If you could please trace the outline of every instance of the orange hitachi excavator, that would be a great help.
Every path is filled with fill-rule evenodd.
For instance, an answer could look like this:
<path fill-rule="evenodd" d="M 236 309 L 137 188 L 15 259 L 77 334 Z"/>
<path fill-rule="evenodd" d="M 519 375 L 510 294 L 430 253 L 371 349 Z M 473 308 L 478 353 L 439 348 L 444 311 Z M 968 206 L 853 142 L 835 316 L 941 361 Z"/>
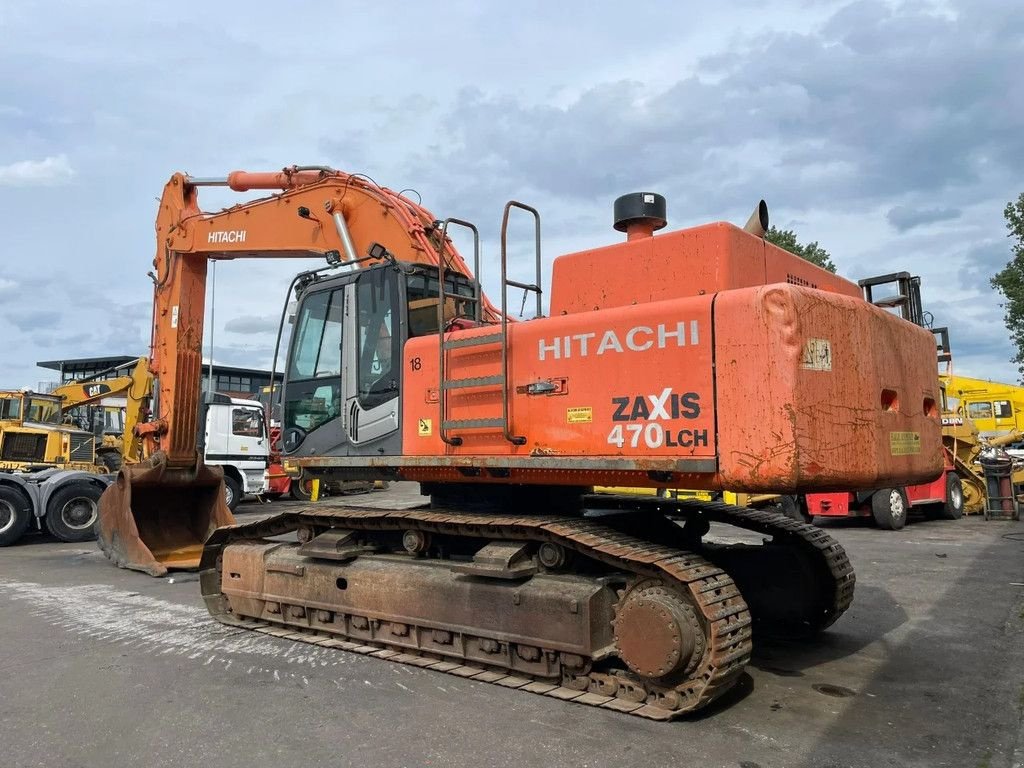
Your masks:
<path fill-rule="evenodd" d="M 158 217 L 152 367 L 158 383 L 153 420 L 140 428 L 153 456 L 124 472 L 101 500 L 100 539 L 112 560 L 156 574 L 199 563 L 202 592 L 212 615 L 228 624 L 434 669 L 577 702 L 665 720 L 703 707 L 735 683 L 750 655 L 753 628 L 808 632 L 830 626 L 853 600 L 854 575 L 843 550 L 826 532 L 775 514 L 701 501 L 591 495 L 593 484 L 784 493 L 911 483 L 936 478 L 942 470 L 935 345 L 931 333 L 865 302 L 857 286 L 764 242 L 768 211 L 762 202 L 745 229 L 719 223 L 655 235 L 666 224 L 665 200 L 654 193 L 626 195 L 615 203 L 615 226 L 627 240 L 554 260 L 548 317 L 543 314 L 539 213 L 517 202 L 507 204 L 501 230 L 501 306 L 489 305 L 479 289 L 479 239 L 472 224 L 454 218 L 440 221 L 412 200 L 360 177 L 324 168 L 292 167 L 276 174 L 236 172 L 216 180 L 174 175 L 165 188 Z M 287 471 L 327 479 L 402 479 L 420 482 L 430 508 L 393 510 L 316 505 L 252 524 L 231 525 L 217 471 L 203 466 L 196 448 L 204 289 L 208 259 L 324 256 L 328 266 L 299 274 L 288 291 L 297 302 L 286 355 L 282 396 L 283 456 Z M 507 226 L 513 212 L 533 220 L 536 274 L 529 283 L 508 276 Z M 207 185 L 277 193 L 215 213 L 200 210 L 197 191 Z M 706 538 L 712 521 L 761 534 L 763 545 L 731 544 Z M 512 323 L 506 310 L 510 288 L 534 294 L 537 318 Z M 453 248 L 447 231 L 468 226 L 477 244 L 472 272 Z"/>

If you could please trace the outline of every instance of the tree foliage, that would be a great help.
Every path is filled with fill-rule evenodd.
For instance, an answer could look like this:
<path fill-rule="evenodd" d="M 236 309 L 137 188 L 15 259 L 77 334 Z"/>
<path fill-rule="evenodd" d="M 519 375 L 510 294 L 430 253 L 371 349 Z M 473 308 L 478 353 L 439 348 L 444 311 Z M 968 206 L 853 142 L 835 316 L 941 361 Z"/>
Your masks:
<path fill-rule="evenodd" d="M 1005 301 L 1002 305 L 1005 311 L 1004 321 L 1017 351 L 1012 360 L 1016 364 L 1024 382 L 1024 192 L 1016 200 L 1007 204 L 1004 211 L 1009 238 L 1013 241 L 1011 245 L 1012 257 L 1003 270 L 991 278 L 991 285 L 1003 295 Z"/>
<path fill-rule="evenodd" d="M 802 245 L 798 242 L 795 233 L 791 230 L 781 230 L 772 224 L 765 236 L 766 240 L 804 259 L 833 273 L 836 273 L 836 266 L 832 261 L 829 252 L 819 246 L 817 241 L 812 242 Z"/>

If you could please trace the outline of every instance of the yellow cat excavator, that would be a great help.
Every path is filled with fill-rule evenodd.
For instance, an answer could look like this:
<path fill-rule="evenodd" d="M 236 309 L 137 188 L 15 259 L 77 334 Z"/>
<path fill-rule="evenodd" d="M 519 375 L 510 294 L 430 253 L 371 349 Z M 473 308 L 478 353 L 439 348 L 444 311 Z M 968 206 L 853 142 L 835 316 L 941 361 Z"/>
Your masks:
<path fill-rule="evenodd" d="M 118 470 L 123 463 L 136 463 L 142 459 L 142 442 L 135 432 L 135 427 L 146 420 L 153 382 L 147 358 L 141 357 L 133 362 L 101 372 L 89 380 L 68 382 L 54 389 L 51 394 L 61 397 L 61 412 L 67 414 L 77 409 L 90 406 L 98 409 L 97 418 L 89 419 L 102 442 L 96 445 L 96 458 L 112 471 Z M 102 401 L 113 398 L 126 400 L 123 408 L 119 403 L 103 405 Z M 109 373 L 116 373 L 128 369 L 127 374 L 111 378 L 102 378 Z"/>

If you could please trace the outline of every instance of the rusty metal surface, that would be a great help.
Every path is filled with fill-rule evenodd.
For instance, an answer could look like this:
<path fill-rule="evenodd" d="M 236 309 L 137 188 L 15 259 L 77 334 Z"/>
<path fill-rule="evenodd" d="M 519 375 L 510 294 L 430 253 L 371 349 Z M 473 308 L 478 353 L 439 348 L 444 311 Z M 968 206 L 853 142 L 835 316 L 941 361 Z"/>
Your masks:
<path fill-rule="evenodd" d="M 701 708 L 732 686 L 750 655 L 752 617 L 730 574 L 701 556 L 620 533 L 587 518 L 472 514 L 442 510 L 325 509 L 313 507 L 253 524 L 219 529 L 204 548 L 200 579 L 209 612 L 224 623 L 330 647 L 335 647 L 577 702 L 667 720 Z M 349 605 L 340 611 L 335 595 L 316 603 L 300 583 L 341 578 L 334 563 L 284 559 L 284 567 L 260 567 L 264 557 L 273 562 L 294 545 L 253 541 L 302 528 L 330 531 L 334 527 L 371 536 L 391 536 L 404 555 L 379 557 L 415 569 L 426 562 L 402 547 L 405 532 L 415 530 L 426 536 L 456 536 L 463 540 L 549 543 L 596 561 L 629 579 L 613 607 L 612 640 L 604 650 L 592 650 L 601 643 L 591 635 L 591 655 L 553 648 L 543 629 L 533 629 L 515 643 L 496 635 L 515 603 L 514 582 L 468 577 L 512 598 L 473 614 L 473 627 L 440 626 L 429 608 L 420 617 L 396 614 L 389 597 L 407 588 L 407 574 L 396 571 L 378 615 Z M 828 626 L 850 605 L 855 581 L 845 552 L 827 533 L 776 514 L 716 504 L 702 504 L 708 517 L 772 536 L 772 543 L 760 549 L 790 549 L 814 567 L 807 572 L 823 582 L 810 601 L 799 599 L 785 619 L 812 630 Z M 231 583 L 228 553 L 253 559 L 244 589 Z M 269 594 L 267 580 L 273 578 L 291 584 Z M 664 623 L 656 634 L 645 630 L 653 619 Z M 768 571 L 758 575 L 769 586 L 776 575 Z M 671 503 L 677 513 L 688 503 Z M 325 569 L 312 580 L 313 567 Z"/>
<path fill-rule="evenodd" d="M 588 471 L 636 473 L 645 477 L 651 471 L 685 474 L 707 474 L 717 472 L 717 460 L 712 457 L 645 457 L 636 459 L 608 456 L 590 458 L 573 455 L 546 455 L 494 456 L 479 455 L 469 456 L 442 455 L 430 456 L 416 456 L 346 457 L 342 456 L 290 457 L 288 461 L 303 468 L 360 469 L 365 468 L 397 474 L 412 470 L 469 469 L 473 470 L 512 469 L 527 471 L 557 471 L 583 474 Z"/>
<path fill-rule="evenodd" d="M 610 587 L 587 578 L 568 575 L 541 575 L 523 582 L 465 578 L 453 570 L 447 560 L 410 559 L 407 555 L 365 555 L 344 563 L 320 561 L 302 556 L 294 544 L 269 543 L 232 545 L 224 550 L 222 588 L 232 605 L 252 610 L 257 599 L 264 604 L 258 617 L 305 618 L 311 627 L 337 632 L 340 623 L 344 636 L 419 650 L 428 648 L 441 655 L 503 665 L 531 674 L 550 675 L 547 661 L 525 658 L 524 647 L 553 649 L 585 656 L 597 655 L 610 644 L 610 623 L 616 595 Z M 302 600 L 300 615 L 296 616 L 296 600 Z M 486 627 L 500 627 L 500 631 L 487 631 Z"/>
<path fill-rule="evenodd" d="M 635 539 L 583 518 L 568 518 L 478 515 L 444 511 L 310 510 L 303 513 L 284 515 L 255 524 L 217 530 L 205 548 L 200 580 L 209 610 L 223 622 L 243 626 L 260 626 L 300 639 L 354 644 L 358 652 L 373 654 L 402 649 L 392 660 L 417 663 L 453 673 L 502 675 L 492 682 L 529 689 L 530 684 L 541 684 L 549 695 L 664 720 L 703 707 L 733 685 L 749 658 L 751 643 L 750 615 L 743 600 L 726 574 L 696 554 Z M 508 618 L 509 605 L 500 605 L 475 621 L 494 621 L 490 626 L 470 626 L 460 641 L 464 647 L 481 651 L 468 657 L 486 668 L 448 661 L 435 645 L 422 639 L 434 637 L 410 620 L 397 629 L 401 637 L 409 637 L 408 646 L 396 641 L 392 621 L 384 634 L 372 634 L 371 616 L 312 606 L 301 576 L 281 600 L 268 599 L 270 572 L 245 580 L 247 584 L 262 583 L 263 593 L 225 586 L 232 582 L 228 553 L 240 546 L 251 554 L 252 538 L 277 535 L 303 525 L 340 527 L 371 532 L 415 530 L 488 542 L 494 540 L 549 541 L 584 555 L 629 578 L 652 579 L 684 596 L 699 619 L 702 651 L 690 672 L 672 681 L 642 678 L 623 666 L 597 670 L 592 666 L 601 654 L 590 657 L 539 644 L 516 644 L 514 659 L 532 664 L 545 663 L 546 673 L 501 662 L 514 652 L 487 643 Z M 334 614 L 323 622 L 320 610 Z M 406 567 L 418 567 L 418 560 L 408 560 Z M 224 594 L 230 588 L 237 596 Z"/>
<path fill-rule="evenodd" d="M 689 667 L 696 651 L 698 659 L 703 652 L 703 639 L 700 635 L 700 626 L 692 609 L 683 597 L 653 581 L 634 586 L 622 599 L 614 621 L 616 646 L 620 657 L 630 669 L 640 675 L 651 678 L 663 678 Z"/>
<path fill-rule="evenodd" d="M 105 490 L 99 501 L 99 515 L 96 526 L 98 544 L 106 556 L 118 566 L 141 571 L 153 576 L 164 576 L 169 569 L 194 569 L 198 567 L 204 542 L 217 527 L 234 524 L 234 519 L 226 505 L 222 469 L 198 464 L 195 468 L 181 469 L 167 467 L 164 454 L 155 454 L 148 462 L 123 468 L 118 474 L 116 481 Z"/>

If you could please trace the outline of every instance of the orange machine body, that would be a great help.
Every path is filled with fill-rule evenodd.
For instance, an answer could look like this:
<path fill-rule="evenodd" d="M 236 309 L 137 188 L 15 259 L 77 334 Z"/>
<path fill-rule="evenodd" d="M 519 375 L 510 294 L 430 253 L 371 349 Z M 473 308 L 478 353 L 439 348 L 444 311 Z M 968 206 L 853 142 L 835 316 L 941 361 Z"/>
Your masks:
<path fill-rule="evenodd" d="M 408 456 L 449 457 L 451 461 L 405 467 L 401 476 L 419 480 L 635 485 L 784 492 L 797 489 L 874 487 L 896 477 L 929 479 L 942 470 L 934 343 L 931 334 L 863 301 L 856 286 L 729 224 L 713 224 L 560 257 L 554 263 L 551 316 L 509 326 L 509 431 L 527 440 L 515 446 L 499 431 L 459 429 L 460 446 L 443 443 L 437 426 L 444 421 L 484 420 L 501 411 L 501 389 L 483 387 L 449 391 L 442 414 L 436 337 L 411 339 L 405 348 L 403 447 Z M 483 345 L 448 350 L 446 379 L 487 378 L 500 367 L 500 348 Z M 448 333 L 446 340 L 489 334 L 486 327 Z"/>
<path fill-rule="evenodd" d="M 553 267 L 549 317 L 508 324 L 508 426 L 521 441 L 508 441 L 501 429 L 456 429 L 458 446 L 440 439 L 444 421 L 493 420 L 503 407 L 500 385 L 443 390 L 438 363 L 439 335 L 409 339 L 403 352 L 401 455 L 343 456 L 293 455 L 290 463 L 315 475 L 373 472 L 410 481 L 644 485 L 782 492 L 799 489 L 871 487 L 896 478 L 903 484 L 929 480 L 942 470 L 932 335 L 861 300 L 857 286 L 729 224 L 715 223 L 653 236 L 636 228 L 625 242 L 557 257 Z M 441 233 L 432 214 L 407 198 L 352 175 L 336 171 L 289 169 L 275 174 L 231 173 L 225 184 L 234 190 L 279 189 L 280 193 L 209 214 L 198 208 L 197 191 L 205 182 L 177 174 L 166 185 L 157 222 L 158 243 L 152 359 L 159 386 L 157 419 L 141 427 L 151 452 L 160 449 L 171 467 L 194 467 L 206 267 L 208 259 L 323 256 L 344 251 L 334 219 L 343 217 L 361 266 L 375 265 L 372 246 L 379 243 L 400 263 L 439 264 L 469 277 L 472 271 Z M 445 379 L 490 378 L 501 370 L 501 344 L 446 350 Z M 499 314 L 485 299 L 484 326 L 446 332 L 445 340 L 494 333 Z"/>

